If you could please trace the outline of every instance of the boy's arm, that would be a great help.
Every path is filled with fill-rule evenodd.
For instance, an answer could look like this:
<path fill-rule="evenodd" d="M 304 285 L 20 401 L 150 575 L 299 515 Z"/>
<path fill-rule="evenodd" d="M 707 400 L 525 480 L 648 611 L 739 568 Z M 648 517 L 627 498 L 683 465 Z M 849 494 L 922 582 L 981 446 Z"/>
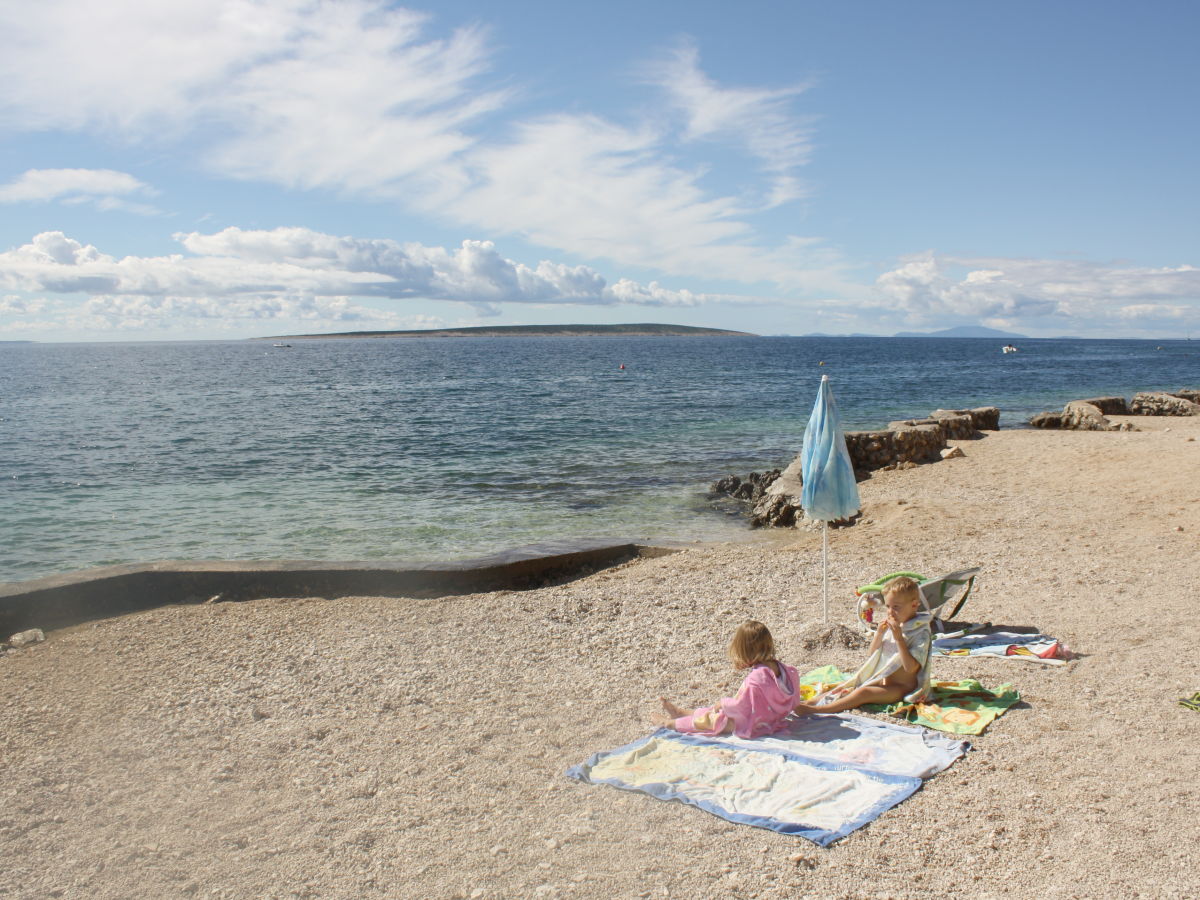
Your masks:
<path fill-rule="evenodd" d="M 868 656 L 878 650 L 882 644 L 885 633 L 889 626 L 888 622 L 885 618 L 885 621 L 881 622 L 874 635 L 871 643 L 868 649 Z"/>
<path fill-rule="evenodd" d="M 902 668 L 909 674 L 914 674 L 921 670 L 922 663 L 914 657 L 909 646 L 902 633 L 900 628 L 894 629 L 899 632 L 896 636 L 896 642 Z"/>

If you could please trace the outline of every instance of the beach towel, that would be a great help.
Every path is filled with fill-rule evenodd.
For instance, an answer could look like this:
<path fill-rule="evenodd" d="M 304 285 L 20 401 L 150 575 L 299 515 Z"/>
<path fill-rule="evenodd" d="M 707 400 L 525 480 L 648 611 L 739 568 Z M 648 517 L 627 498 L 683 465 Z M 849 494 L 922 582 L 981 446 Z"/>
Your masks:
<path fill-rule="evenodd" d="M 596 755 L 565 773 L 570 777 L 590 783 L 603 783 L 693 805 L 731 821 L 801 836 L 823 847 L 869 822 L 910 795 L 922 780 L 944 770 L 965 753 L 969 743 L 908 726 L 846 714 L 806 716 L 789 721 L 784 729 L 764 738 L 744 739 L 731 735 L 712 737 L 678 734 L 665 729 L 620 748 Z"/>
<path fill-rule="evenodd" d="M 1178 701 L 1181 706 L 1195 710 L 1200 711 L 1200 691 L 1196 691 L 1190 698 L 1183 698 Z"/>
<path fill-rule="evenodd" d="M 1063 665 L 1075 655 L 1061 642 L 1047 635 L 1010 632 L 998 630 L 984 630 L 969 634 L 936 636 L 933 641 L 933 655 L 950 657 L 969 656 L 985 656 L 1004 657 L 1050 665 Z"/>
<path fill-rule="evenodd" d="M 869 712 L 885 712 L 907 720 L 913 724 L 953 734 L 980 734 L 993 721 L 1021 699 L 1019 693 L 1011 684 L 1003 684 L 995 690 L 989 690 L 973 679 L 964 679 L 957 682 L 932 682 L 927 701 L 912 703 L 906 700 L 888 705 L 877 704 L 863 705 L 862 710 Z M 800 677 L 802 698 L 806 699 L 840 682 L 843 677 L 837 667 L 829 665 L 809 671 Z"/>
<path fill-rule="evenodd" d="M 837 714 L 815 714 L 789 719 L 782 730 L 763 738 L 744 740 L 727 734 L 713 740 L 734 747 L 781 750 L 809 758 L 838 763 L 849 763 L 883 773 L 927 778 L 947 768 L 969 748 L 969 742 L 934 733 L 924 728 L 894 723 L 846 712 Z"/>
<path fill-rule="evenodd" d="M 728 741 L 660 729 L 649 736 L 622 747 L 595 755 L 585 762 L 566 771 L 567 776 L 585 782 L 605 784 L 695 806 L 727 820 L 803 837 L 823 847 L 858 829 L 912 794 L 922 784 L 919 777 L 888 774 L 853 765 L 809 758 L 785 750 L 731 746 Z"/>
<path fill-rule="evenodd" d="M 942 681 L 933 683 L 930 697 L 926 701 L 914 703 L 900 702 L 888 705 L 864 706 L 865 711 L 885 711 L 915 724 L 950 733 L 976 735 L 982 733 L 987 726 L 1021 699 L 1018 691 L 1010 684 L 1005 684 L 992 691 L 973 679 L 963 679 L 955 682 Z"/>

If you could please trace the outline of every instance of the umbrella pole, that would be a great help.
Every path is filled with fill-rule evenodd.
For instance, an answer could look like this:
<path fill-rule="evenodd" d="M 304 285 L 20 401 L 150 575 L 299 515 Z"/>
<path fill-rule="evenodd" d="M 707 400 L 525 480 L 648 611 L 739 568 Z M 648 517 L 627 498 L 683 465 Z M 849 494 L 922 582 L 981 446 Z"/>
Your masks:
<path fill-rule="evenodd" d="M 823 551 L 822 555 L 823 571 L 823 624 L 828 624 L 828 570 L 827 566 L 828 546 L 828 522 L 823 522 Z"/>

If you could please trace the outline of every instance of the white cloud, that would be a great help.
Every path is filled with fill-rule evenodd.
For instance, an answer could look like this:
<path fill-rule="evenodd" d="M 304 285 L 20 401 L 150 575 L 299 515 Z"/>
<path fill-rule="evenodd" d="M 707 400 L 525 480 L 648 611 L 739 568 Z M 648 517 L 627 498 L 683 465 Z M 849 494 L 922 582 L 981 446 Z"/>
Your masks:
<path fill-rule="evenodd" d="M 795 173 L 810 152 L 806 123 L 792 115 L 788 104 L 802 89 L 723 88 L 701 71 L 697 51 L 687 46 L 653 68 L 652 78 L 683 122 L 660 109 L 637 125 L 580 113 L 515 117 L 504 80 L 490 75 L 486 33 L 469 27 L 431 38 L 429 17 L 372 0 L 134 0 L 108 4 L 44 0 L 32 7 L 0 6 L 0 30 L 10 38 L 0 59 L 0 124 L 28 132 L 55 129 L 106 134 L 119 140 L 153 142 L 180 149 L 218 175 L 397 202 L 412 209 L 495 236 L 516 235 L 557 251 L 675 274 L 830 291 L 841 285 L 842 261 L 827 247 L 813 268 L 811 254 L 795 255 L 793 242 L 767 247 L 757 236 L 750 219 L 757 210 L 793 199 L 802 191 Z M 685 153 L 710 140 L 735 143 L 754 159 L 759 184 L 736 196 L 708 189 L 706 161 L 685 162 Z"/>
<path fill-rule="evenodd" d="M 158 211 L 146 204 L 126 199 L 131 195 L 149 196 L 157 193 L 149 186 L 128 173 L 105 169 L 77 169 L 30 169 L 9 183 L 0 185 L 0 204 L 34 203 L 56 201 L 68 204 L 90 203 L 103 210 L 116 209 L 153 215 Z"/>
<path fill-rule="evenodd" d="M 767 205 L 772 207 L 804 195 L 802 183 L 791 173 L 808 162 L 811 152 L 810 120 L 798 118 L 788 107 L 792 99 L 809 88 L 807 83 L 779 89 L 747 88 L 728 88 L 718 85 L 700 69 L 698 48 L 685 42 L 658 64 L 646 67 L 650 80 L 664 90 L 673 105 L 684 114 L 686 122 L 685 137 L 690 140 L 714 139 L 744 147 L 772 176 L 767 193 Z"/>
<path fill-rule="evenodd" d="M 0 123 L 24 130 L 98 130 L 124 139 L 157 141 L 199 136 L 201 160 L 222 174 L 308 188 L 372 190 L 446 161 L 474 142 L 459 127 L 502 103 L 504 92 L 476 89 L 472 82 L 487 66 L 482 33 L 473 28 L 460 29 L 444 40 L 421 40 L 426 15 L 371 0 L 177 0 L 167 5 L 151 0 L 97 4 L 66 0 L 44 0 L 31 8 L 0 7 L 0 29 L 8 38 L 0 69 L 7 90 L 0 97 Z"/>
<path fill-rule="evenodd" d="M 29 298 L 10 295 L 0 297 L 0 314 L 22 315 L 31 314 L 40 314 L 50 306 L 50 302 L 44 298 Z"/>
<path fill-rule="evenodd" d="M 1200 323 L 1200 269 L 1189 265 L 1158 268 L 1116 266 L 1084 261 L 945 257 L 928 252 L 906 258 L 901 265 L 879 277 L 876 284 L 888 307 L 920 320 L 949 315 L 972 319 L 997 318 L 1008 322 L 1047 316 L 1078 321 L 1143 320 L 1149 328 L 1168 320 L 1189 319 Z"/>
<path fill-rule="evenodd" d="M 490 242 L 468 241 L 453 249 L 384 240 L 338 237 L 297 227 L 253 232 L 232 228 L 213 234 L 192 233 L 175 235 L 191 255 L 116 258 L 55 231 L 39 234 L 28 244 L 0 254 L 0 286 L 17 292 L 91 295 L 85 310 L 91 315 L 134 322 L 179 319 L 319 319 L 323 321 L 381 320 L 403 314 L 402 307 L 388 314 L 364 305 L 367 301 L 442 300 L 472 304 L 481 315 L 494 313 L 498 304 L 513 303 L 667 306 L 692 306 L 720 298 L 622 279 L 612 286 L 595 269 L 544 261 L 532 267 L 503 257 Z"/>

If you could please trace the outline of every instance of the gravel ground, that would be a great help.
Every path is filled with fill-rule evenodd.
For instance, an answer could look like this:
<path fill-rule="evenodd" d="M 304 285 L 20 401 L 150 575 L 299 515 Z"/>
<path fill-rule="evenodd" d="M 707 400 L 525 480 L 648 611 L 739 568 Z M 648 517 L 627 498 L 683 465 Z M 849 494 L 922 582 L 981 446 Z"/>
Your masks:
<path fill-rule="evenodd" d="M 660 693 L 688 706 L 732 692 L 740 680 L 723 655 L 729 634 L 747 616 L 769 623 L 784 658 L 802 670 L 827 663 L 852 668 L 864 651 L 813 638 L 821 619 L 820 533 L 791 529 L 745 545 L 708 545 L 634 562 L 559 586 L 440 599 L 283 599 L 168 607 L 49 633 L 47 641 L 1 657 L 0 894 L 16 897 L 430 897 L 1174 897 L 1199 897 L 1200 715 L 1174 702 L 1200 687 L 1200 630 L 1191 593 L 1200 523 L 1200 419 L 1152 419 L 1134 433 L 1002 432 L 961 444 L 967 456 L 899 472 L 882 472 L 863 484 L 864 519 L 830 536 L 832 618 L 849 623 L 854 586 L 900 568 L 935 574 L 979 564 L 984 572 L 960 619 L 1040 627 L 1083 655 L 1063 668 L 999 659 L 938 660 L 935 676 L 1016 683 L 1025 701 L 992 725 L 968 755 L 899 806 L 830 848 L 723 821 L 696 809 L 564 778 L 564 768 L 645 734 Z"/>

